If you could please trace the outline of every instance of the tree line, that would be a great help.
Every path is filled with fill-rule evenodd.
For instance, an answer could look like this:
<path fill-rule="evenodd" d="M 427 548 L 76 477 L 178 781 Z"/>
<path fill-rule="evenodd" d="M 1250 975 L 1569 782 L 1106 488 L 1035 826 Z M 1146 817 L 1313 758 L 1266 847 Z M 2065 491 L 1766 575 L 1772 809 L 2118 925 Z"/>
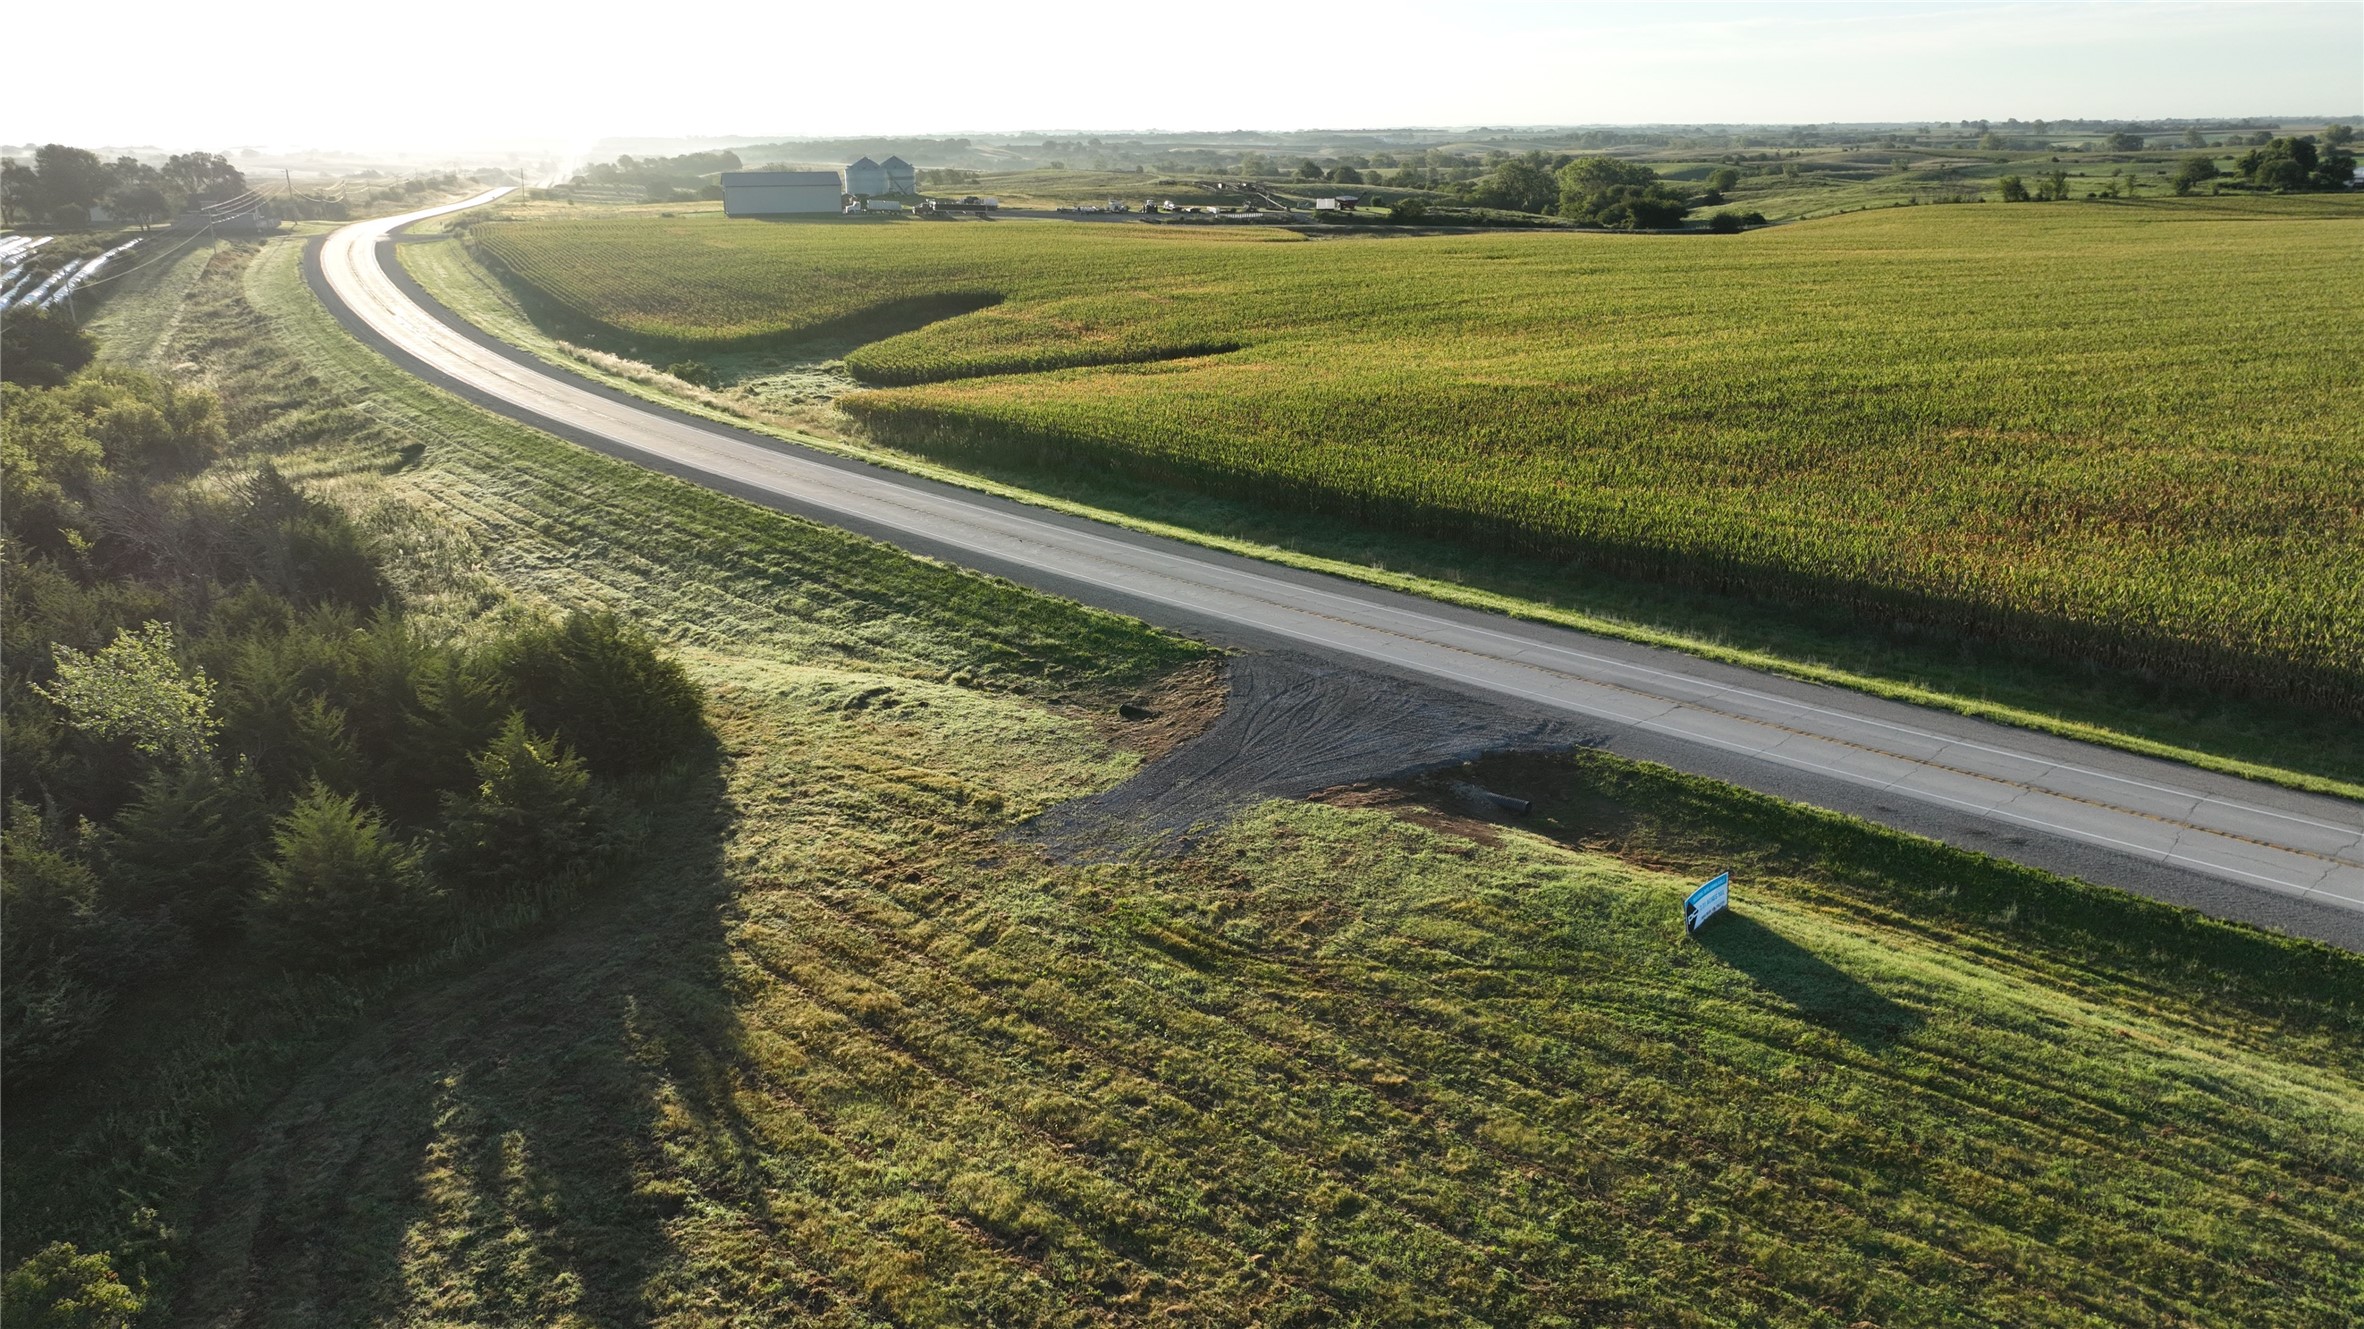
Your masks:
<path fill-rule="evenodd" d="M 570 181 L 575 185 L 638 188 L 649 201 L 665 202 L 684 197 L 720 196 L 719 184 L 705 178 L 722 172 L 741 170 L 744 164 L 739 154 L 726 149 L 664 157 L 619 156 L 614 162 L 590 164 L 575 172 Z"/>
<path fill-rule="evenodd" d="M 1649 166 L 1609 156 L 1552 155 L 1536 151 L 1517 156 L 1498 153 L 1485 173 L 1470 171 L 1467 178 L 1430 183 L 1431 190 L 1465 206 L 1562 217 L 1582 225 L 1619 229 L 1668 229 L 1676 227 L 1698 206 L 1718 206 L 1743 177 L 1736 166 L 1718 167 L 1699 191 L 1663 178 Z M 1344 162 L 1327 169 L 1308 158 L 1297 168 L 1296 177 L 1303 183 L 1381 183 L 1377 169 L 1368 174 Z M 1764 222 L 1762 215 L 1725 212 L 1711 219 L 1711 230 L 1729 231 Z M 1413 198 L 1398 206 L 1398 221 L 1407 209 L 1416 217 L 1426 217 L 1427 206 Z M 1386 182 L 1403 188 L 1416 168 L 1401 167 Z"/>
<path fill-rule="evenodd" d="M 88 149 L 53 143 L 38 146 L 30 166 L 11 158 L 0 161 L 0 212 L 8 225 L 46 225 L 71 229 L 89 225 L 100 208 L 117 221 L 139 224 L 160 222 L 193 205 L 235 198 L 249 188 L 243 174 L 222 155 L 200 152 L 175 155 L 154 166 L 127 154 L 107 162 Z"/>
<path fill-rule="evenodd" d="M 2249 150 L 2236 159 L 2231 175 L 2233 188 L 2277 192 L 2343 191 L 2353 187 L 2357 158 L 2351 146 L 2355 132 L 2346 124 L 2333 124 L 2323 134 L 2292 137 L 2253 136 Z M 2036 176 L 2033 189 L 2021 175 L 2005 174 L 1997 180 L 2003 202 L 2049 201 L 2069 198 L 2069 174 L 2058 169 Z M 2185 155 L 2168 181 L 2174 193 L 2181 197 L 2228 175 L 2208 152 Z M 2114 175 L 2098 192 L 2105 197 L 2118 197 L 2121 187 L 2132 188 L 2131 175 L 2121 183 Z"/>
<path fill-rule="evenodd" d="M 1499 164 L 1487 178 L 1456 187 L 1452 195 L 1474 206 L 1559 216 L 1582 225 L 1639 231 L 1675 228 L 1697 208 L 1720 205 L 1742 177 L 1738 167 L 1718 167 L 1699 190 L 1663 178 L 1650 166 L 1610 156 L 1549 157 L 1537 151 Z M 1762 214 L 1725 211 L 1710 218 L 1710 229 L 1725 233 L 1764 222 Z"/>
<path fill-rule="evenodd" d="M 55 387 L 0 386 L 6 441 L 0 448 L 0 714 L 9 753 L 0 783 L 0 1067 L 17 1086 L 89 1043 L 114 1005 L 138 987 L 196 964 L 345 970 L 383 964 L 431 947 L 472 921 L 563 902 L 629 843 L 628 789 L 670 763 L 703 732 L 700 690 L 650 639 L 611 615 L 576 614 L 458 640 L 411 623 L 372 545 L 342 510 L 306 493 L 269 465 L 237 457 L 215 397 L 150 375 L 102 366 Z"/>

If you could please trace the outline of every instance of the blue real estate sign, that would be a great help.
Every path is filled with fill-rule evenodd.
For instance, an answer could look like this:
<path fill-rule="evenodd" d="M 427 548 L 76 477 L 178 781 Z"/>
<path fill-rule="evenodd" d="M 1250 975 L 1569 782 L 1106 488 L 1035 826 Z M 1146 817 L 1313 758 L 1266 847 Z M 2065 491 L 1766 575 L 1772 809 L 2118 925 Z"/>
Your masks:
<path fill-rule="evenodd" d="M 1730 878 L 1727 872 L 1719 874 L 1699 887 L 1687 898 L 1684 908 L 1684 919 L 1687 931 L 1694 933 L 1727 908 Z"/>

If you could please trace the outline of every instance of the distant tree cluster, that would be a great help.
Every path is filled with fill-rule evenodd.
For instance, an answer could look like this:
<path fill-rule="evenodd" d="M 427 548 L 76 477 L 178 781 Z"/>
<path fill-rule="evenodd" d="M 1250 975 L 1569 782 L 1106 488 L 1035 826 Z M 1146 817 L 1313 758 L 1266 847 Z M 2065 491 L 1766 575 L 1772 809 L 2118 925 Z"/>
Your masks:
<path fill-rule="evenodd" d="M 741 154 L 749 161 L 850 161 L 865 155 L 881 160 L 892 154 L 916 163 L 924 159 L 941 162 L 974 153 L 975 142 L 967 137 L 943 138 L 870 138 L 782 141 L 744 147 Z M 1096 147 L 1101 141 L 1094 139 L 1089 142 Z M 1080 151 L 1082 141 L 1078 140 L 1075 150 Z"/>
<path fill-rule="evenodd" d="M 84 1044 L 124 993 L 181 965 L 247 956 L 272 965 L 337 970 L 382 963 L 431 945 L 482 912 L 562 900 L 616 848 L 616 788 L 667 763 L 702 731 L 700 692 L 646 637 L 609 615 L 575 615 L 462 642 L 429 635 L 407 620 L 369 543 L 339 509 L 306 495 L 266 464 L 193 484 L 230 446 L 222 411 L 212 395 L 125 370 L 93 369 L 56 388 L 3 387 L 6 447 L 0 454 L 0 704 L 9 746 L 0 781 L 0 1069 L 16 1084 Z"/>
<path fill-rule="evenodd" d="M 2319 139 L 2313 135 L 2269 139 L 2238 158 L 2235 169 L 2245 183 L 2257 188 L 2285 192 L 2345 190 L 2353 184 L 2357 159 L 2351 145 L 2354 131 L 2346 124 L 2331 125 Z"/>
<path fill-rule="evenodd" d="M 580 185 L 639 189 L 649 201 L 670 201 L 682 197 L 698 197 L 710 191 L 713 197 L 720 197 L 719 184 L 706 178 L 724 171 L 741 170 L 744 164 L 738 153 L 725 150 L 662 157 L 636 157 L 624 154 L 614 161 L 586 166 L 575 173 L 571 182 Z"/>
<path fill-rule="evenodd" d="M 431 194 L 457 191 L 468 183 L 454 171 L 437 175 L 412 177 L 369 189 L 364 197 L 367 201 L 405 203 Z M 289 211 L 285 202 L 274 202 L 274 211 Z M 326 209 L 330 216 L 338 215 L 338 209 Z M 376 172 L 367 172 L 367 176 L 375 176 Z"/>
<path fill-rule="evenodd" d="M 53 143 L 37 147 L 32 164 L 25 165 L 12 158 L 0 162 L 0 211 L 9 225 L 45 225 L 70 228 L 90 225 L 100 210 L 117 221 L 142 224 L 164 221 L 186 207 L 237 197 L 249 188 L 241 172 L 217 153 L 190 153 L 171 156 L 159 167 L 126 155 L 107 163 L 91 150 Z"/>
<path fill-rule="evenodd" d="M 2189 195 L 2198 185 L 2217 179 L 2222 173 L 2211 156 L 2202 153 L 2190 155 L 2183 159 L 2171 180 L 2172 189 L 2178 196 Z"/>
<path fill-rule="evenodd" d="M 1737 186 L 1741 173 L 1735 168 L 1721 168 L 1711 177 L 1705 190 L 1695 193 L 1662 178 L 1651 167 L 1609 156 L 1553 155 L 1538 150 L 1522 154 L 1492 153 L 1483 175 L 1444 187 L 1453 198 L 1474 207 L 1563 217 L 1580 224 L 1622 229 L 1665 229 L 1678 226 L 1697 204 L 1715 205 L 1723 202 L 1722 190 Z"/>
<path fill-rule="evenodd" d="M 1467 207 L 1562 217 L 1582 225 L 1643 230 L 1675 228 L 1697 207 L 1722 205 L 1725 191 L 1738 187 L 1743 173 L 1737 166 L 1718 167 L 1699 190 L 1660 177 L 1652 167 L 1610 156 L 1580 156 L 1534 151 L 1523 153 L 1489 152 L 1482 163 L 1442 151 L 1408 159 L 1389 154 L 1336 159 L 1327 167 L 1314 158 L 1301 158 L 1291 174 L 1303 184 L 1388 184 L 1398 188 L 1425 187 Z M 1727 212 L 1711 229 L 1722 231 L 1763 224 L 1762 213 Z M 1397 221 L 1409 207 L 1419 220 L 1428 217 L 1428 203 L 1408 198 L 1395 206 Z"/>
<path fill-rule="evenodd" d="M 1335 156 L 1299 158 L 1294 166 L 1257 151 L 1239 155 L 1234 173 L 1244 177 L 1286 177 L 1307 183 L 1330 183 L 1375 186 L 1383 184 L 1405 189 L 1433 189 L 1476 180 L 1487 174 L 1489 167 L 1476 156 L 1436 149 L 1417 152 L 1344 153 Z M 1495 154 L 1506 160 L 1509 154 Z"/>
<path fill-rule="evenodd" d="M 2008 203 L 2063 200 L 2069 197 L 2069 178 L 2066 171 L 2056 169 L 2038 175 L 2032 191 L 2022 176 L 2015 174 L 2002 175 L 1997 181 L 2002 201 Z"/>
<path fill-rule="evenodd" d="M 1464 194 L 1468 201 L 1478 206 L 1541 214 L 1551 213 L 1562 202 L 1563 188 L 1546 161 L 1523 156 L 1501 162 L 1486 178 L 1473 184 Z"/>
<path fill-rule="evenodd" d="M 1656 172 L 1647 166 L 1610 157 L 1588 157 L 1571 162 L 1558 172 L 1559 215 L 1581 222 L 1624 229 L 1665 229 L 1678 225 L 1691 208 L 1688 197 L 1659 178 Z"/>

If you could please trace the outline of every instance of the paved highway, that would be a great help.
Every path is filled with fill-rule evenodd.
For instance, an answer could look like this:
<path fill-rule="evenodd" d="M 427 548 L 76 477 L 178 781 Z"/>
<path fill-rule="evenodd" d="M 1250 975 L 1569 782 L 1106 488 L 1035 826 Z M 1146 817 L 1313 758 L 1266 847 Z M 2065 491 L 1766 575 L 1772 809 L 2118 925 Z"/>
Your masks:
<path fill-rule="evenodd" d="M 2364 807 L 2045 735 L 1765 675 L 1666 651 L 1466 610 L 1077 519 L 832 456 L 666 410 L 552 368 L 466 324 L 426 298 L 394 262 L 391 234 L 405 224 L 498 198 L 499 189 L 464 203 L 350 225 L 319 243 L 311 277 L 348 327 L 410 369 L 491 409 L 593 447 L 741 496 L 1235 646 L 1286 646 L 1576 719 L 1609 748 L 2059 871 L 2364 951 Z"/>

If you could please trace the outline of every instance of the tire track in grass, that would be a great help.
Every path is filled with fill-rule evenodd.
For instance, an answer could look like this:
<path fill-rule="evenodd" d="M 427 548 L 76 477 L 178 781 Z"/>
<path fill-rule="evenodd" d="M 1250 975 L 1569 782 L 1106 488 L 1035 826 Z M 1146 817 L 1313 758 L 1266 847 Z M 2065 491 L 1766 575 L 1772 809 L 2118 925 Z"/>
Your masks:
<path fill-rule="evenodd" d="M 1154 1045 L 1145 1044 L 1141 1033 L 1137 1032 L 1132 1036 L 1121 1040 L 1123 1046 L 1142 1048 L 1131 1063 L 1113 1059 L 1095 1043 L 1087 1044 L 1075 1033 L 1061 1035 L 1067 1047 L 1104 1064 L 1124 1066 L 1133 1073 L 1147 1078 L 1148 1083 L 1161 1085 L 1169 1094 L 1175 1092 L 1173 1086 L 1157 1077 L 1155 1065 L 1163 1056 L 1155 1051 Z M 1361 1193 L 1361 1189 L 1344 1170 L 1335 1165 L 1315 1162 L 1307 1157 L 1303 1143 L 1294 1146 L 1286 1145 L 1266 1134 L 1266 1141 L 1313 1168 L 1331 1182 Z M 1645 1217 L 1633 1210 L 1626 1213 L 1633 1231 L 1662 1240 L 1671 1238 L 1681 1246 L 1680 1234 L 1670 1234 L 1654 1230 Z M 1182 1093 L 1181 1098 L 1200 1114 L 1220 1120 L 1219 1104 L 1203 1101 L 1188 1093 Z M 1453 1221 L 1453 1215 L 1440 1213 L 1427 1216 L 1423 1223 L 1442 1236 L 1447 1235 L 1447 1225 Z M 1418 1205 L 1399 1195 L 1388 1198 L 1400 1210 Z M 1529 1167 L 1536 1166 L 1536 1159 L 1521 1159 L 1521 1165 Z M 1466 1246 L 1468 1238 L 1448 1237 L 1456 1243 Z M 1499 1156 L 1502 1151 L 1488 1146 L 1480 1146 Z M 1488 1258 L 1473 1251 L 1479 1264 Z M 1576 1198 L 1572 1191 L 1569 1198 Z"/>
<path fill-rule="evenodd" d="M 1137 1091 L 1154 1091 L 1187 1108 L 1199 1123 L 1223 1120 L 1209 1106 L 1192 1101 L 1188 1095 L 1176 1093 L 1174 1087 L 1143 1067 L 1113 1056 L 1098 1045 L 1071 1034 L 1060 1034 L 1062 1045 L 1073 1054 L 1097 1063 L 1120 1075 L 1130 1077 Z M 965 1097 L 984 1097 L 983 1091 L 933 1054 L 919 1052 L 907 1042 L 876 1033 L 918 1069 L 941 1080 Z M 1258 1131 L 1249 1134 L 1280 1156 L 1295 1158 L 1312 1169 L 1320 1169 L 1295 1150 Z M 1235 1246 L 1225 1264 L 1233 1267 L 1243 1263 L 1244 1252 Z M 1431 1223 L 1426 1225 L 1440 1239 L 1465 1245 Z M 782 973 L 780 981 L 794 983 L 798 980 Z M 1341 1175 L 1331 1169 L 1328 1174 L 1333 1181 Z M 1223 1149 L 1226 1154 L 1237 1148 L 1236 1143 Z M 840 1011 L 851 1022 L 859 1017 Z M 1078 1152 L 1089 1152 L 1076 1145 Z"/>

